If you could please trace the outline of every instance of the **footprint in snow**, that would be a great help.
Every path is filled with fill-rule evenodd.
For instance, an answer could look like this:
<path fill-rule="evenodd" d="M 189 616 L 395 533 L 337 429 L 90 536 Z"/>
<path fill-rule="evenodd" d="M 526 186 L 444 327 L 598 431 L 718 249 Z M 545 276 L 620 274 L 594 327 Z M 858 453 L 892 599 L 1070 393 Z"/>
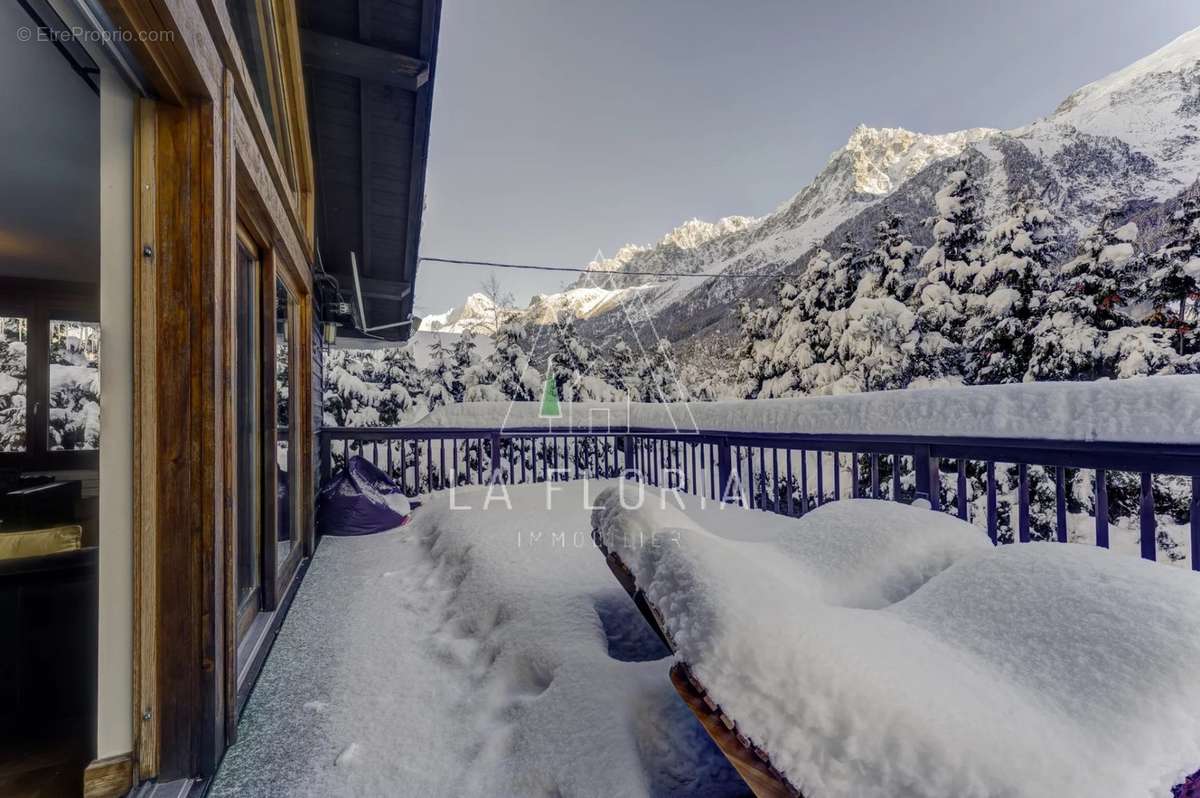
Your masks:
<path fill-rule="evenodd" d="M 337 755 L 334 765 L 339 767 L 352 766 L 356 765 L 359 761 L 361 756 L 361 746 L 356 742 L 352 742 Z"/>

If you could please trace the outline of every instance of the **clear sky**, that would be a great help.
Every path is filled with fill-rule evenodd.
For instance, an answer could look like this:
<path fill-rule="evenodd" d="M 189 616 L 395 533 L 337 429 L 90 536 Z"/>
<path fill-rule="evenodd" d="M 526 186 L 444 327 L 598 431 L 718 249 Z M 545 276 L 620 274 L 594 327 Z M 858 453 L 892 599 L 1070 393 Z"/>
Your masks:
<path fill-rule="evenodd" d="M 1013 128 L 1047 114 L 1071 91 L 1141 58 L 1200 23 L 1200 1 L 1179 0 L 761 0 L 444 0 L 434 101 L 422 255 L 583 267 L 599 249 L 610 256 L 624 243 L 651 243 L 686 219 L 768 213 L 810 181 L 858 123 L 939 133 L 974 126 Z M 476 289 L 489 270 L 422 263 L 416 291 L 417 314 L 443 311 Z M 523 306 L 532 293 L 558 290 L 571 275 L 505 271 L 498 275 Z"/>

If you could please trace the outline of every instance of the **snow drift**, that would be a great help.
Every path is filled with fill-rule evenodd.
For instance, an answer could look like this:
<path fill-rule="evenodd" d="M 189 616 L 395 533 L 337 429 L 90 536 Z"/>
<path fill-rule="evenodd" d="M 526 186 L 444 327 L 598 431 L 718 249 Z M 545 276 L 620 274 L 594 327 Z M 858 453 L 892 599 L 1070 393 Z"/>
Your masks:
<path fill-rule="evenodd" d="M 911 506 L 865 500 L 836 502 L 794 521 L 682 497 L 626 509 L 616 489 L 599 496 L 592 529 L 631 570 L 647 599 L 660 613 L 678 654 L 752 744 L 769 751 L 771 762 L 807 796 L 1164 796 L 1200 764 L 1200 685 L 1193 675 L 1200 652 L 1200 577 L 1089 547 L 1040 543 L 992 548 L 977 527 Z M 760 540 L 744 539 L 757 527 Z"/>
<path fill-rule="evenodd" d="M 907 435 L 1159 443 L 1200 444 L 1200 376 L 1186 375 L 1091 382 L 1057 382 L 885 391 L 839 396 L 663 404 L 641 403 L 612 404 L 564 403 L 562 419 L 541 419 L 537 402 L 464 403 L 442 407 L 416 423 L 423 427 L 486 428 L 492 429 L 549 428 L 611 429 L 615 434 L 630 427 L 675 430 L 682 432 L 713 431 L 757 433 Z"/>

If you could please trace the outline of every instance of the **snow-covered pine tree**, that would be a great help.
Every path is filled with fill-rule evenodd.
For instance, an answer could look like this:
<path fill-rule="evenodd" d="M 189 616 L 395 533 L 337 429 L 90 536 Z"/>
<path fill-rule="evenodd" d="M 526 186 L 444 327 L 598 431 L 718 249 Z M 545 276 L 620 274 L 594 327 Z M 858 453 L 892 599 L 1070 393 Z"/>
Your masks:
<path fill-rule="evenodd" d="M 833 393 L 848 393 L 903 388 L 912 380 L 913 358 L 919 347 L 919 334 L 914 313 L 902 302 L 892 297 L 876 295 L 869 289 L 864 296 L 857 297 L 848 308 L 831 312 L 829 321 L 833 352 L 840 366 L 841 376 L 831 387 Z M 874 283 L 869 276 L 861 282 L 866 287 Z"/>
<path fill-rule="evenodd" d="M 778 364 L 773 358 L 776 343 L 775 339 L 781 310 L 765 305 L 760 298 L 754 305 L 743 299 L 737 309 L 739 324 L 739 347 L 737 361 L 737 376 L 742 396 L 749 399 L 775 395 L 769 382 L 776 376 Z M 783 283 L 779 289 L 781 302 L 785 296 L 794 301 L 797 289 L 789 283 Z M 639 395 L 645 391 L 639 390 Z"/>
<path fill-rule="evenodd" d="M 891 214 L 878 224 L 875 231 L 875 245 L 868 263 L 868 271 L 875 276 L 879 291 L 901 302 L 907 302 L 912 294 L 915 281 L 914 271 L 922 251 L 902 233 L 902 219 L 895 214 Z"/>
<path fill-rule="evenodd" d="M 616 389 L 622 394 L 636 401 L 642 394 L 639 371 L 638 359 L 633 350 L 626 341 L 618 339 L 609 349 L 607 356 L 602 360 L 600 377 L 609 385 Z"/>
<path fill-rule="evenodd" d="M 454 351 L 443 342 L 442 336 L 437 336 L 429 350 L 429 363 L 422 371 L 423 392 L 430 412 L 441 406 L 455 402 L 455 386 L 460 380 L 461 375 L 456 372 Z"/>
<path fill-rule="evenodd" d="M 770 394 L 775 396 L 824 393 L 841 377 L 840 365 L 830 356 L 831 336 L 829 316 L 838 306 L 841 287 L 835 277 L 837 267 L 828 250 L 820 249 L 810 258 L 795 287 L 795 295 L 787 300 L 783 315 L 778 324 L 774 349 L 771 356 L 781 375 L 775 379 L 783 381 L 786 375 L 787 391 L 777 390 Z"/>
<path fill-rule="evenodd" d="M 1153 304 L 1155 311 L 1149 320 L 1152 324 L 1172 331 L 1177 354 L 1185 358 L 1188 370 L 1196 370 L 1200 365 L 1200 338 L 1196 329 L 1197 316 L 1200 312 L 1200 196 L 1192 194 L 1183 198 L 1171 216 L 1165 243 L 1146 260 L 1149 270 L 1142 288 L 1142 295 Z"/>
<path fill-rule="evenodd" d="M 1194 355 L 1190 363 L 1186 358 L 1180 358 L 1175 352 L 1172 330 L 1144 324 L 1120 328 L 1108 334 L 1102 347 L 1101 353 L 1105 368 L 1118 378 L 1124 378 L 1162 374 L 1172 374 L 1181 371 L 1195 371 L 1197 367 Z"/>
<path fill-rule="evenodd" d="M 1034 345 L 1028 373 L 1033 380 L 1089 380 L 1117 376 L 1135 364 L 1130 359 L 1118 360 L 1124 342 L 1136 341 L 1126 333 L 1134 324 L 1127 311 L 1137 284 L 1135 247 L 1138 230 L 1135 223 L 1119 224 L 1119 219 L 1107 215 L 1100 224 L 1080 241 L 1075 257 L 1065 263 L 1054 280 L 1054 288 L 1046 298 L 1046 311 L 1034 330 Z M 1110 339 L 1118 345 L 1110 357 Z M 1170 349 L 1164 353 L 1169 362 Z"/>
<path fill-rule="evenodd" d="M 669 341 L 661 339 L 656 341 L 653 348 L 644 354 L 642 367 L 639 372 L 637 381 L 641 391 L 640 401 L 664 403 L 689 401 L 685 389 L 681 383 Z"/>
<path fill-rule="evenodd" d="M 375 363 L 369 351 L 332 348 L 326 352 L 322 399 L 324 424 L 328 426 L 354 426 L 369 427 L 382 425 L 378 408 L 384 397 L 384 393 L 377 383 L 374 371 Z"/>
<path fill-rule="evenodd" d="M 939 378 L 961 374 L 961 352 L 967 300 L 975 274 L 980 265 L 982 236 L 977 192 L 967 171 L 957 169 L 948 172 L 945 183 L 935 196 L 936 215 L 925 220 L 932 228 L 934 242 L 921 258 L 920 267 L 924 272 L 914 291 L 921 334 L 921 349 L 923 356 L 916 365 L 928 378 Z"/>
<path fill-rule="evenodd" d="M 378 405 L 379 419 L 382 426 L 395 426 L 414 420 L 424 414 L 426 408 L 422 391 L 420 372 L 410 349 L 401 345 L 373 352 L 377 362 L 374 369 L 382 394 Z"/>
<path fill-rule="evenodd" d="M 607 384 L 600 375 L 601 361 L 593 347 L 579 336 L 574 319 L 555 324 L 555 348 L 552 356 L 552 367 L 560 399 L 567 402 L 595 402 L 618 401 L 622 398 L 618 390 Z"/>
<path fill-rule="evenodd" d="M 535 401 L 539 398 L 542 385 L 542 375 L 530 362 L 529 355 L 525 348 L 528 336 L 525 324 L 517 320 L 504 321 L 494 336 L 495 350 L 480 362 L 467 380 L 468 384 L 465 398 L 469 401 Z"/>
<path fill-rule="evenodd" d="M 1031 362 L 1034 344 L 1034 331 L 1045 312 L 1045 298 L 1052 279 L 1051 264 L 1056 261 L 1058 248 L 1054 217 L 1044 207 L 1032 200 L 1018 200 L 1011 208 L 1009 214 L 995 225 L 986 237 L 986 259 L 973 276 L 967 301 L 963 338 L 964 348 L 964 378 L 971 385 L 1023 382 Z"/>
<path fill-rule="evenodd" d="M 839 248 L 839 256 L 830 266 L 830 278 L 823 293 L 823 300 L 830 312 L 848 308 L 858 295 L 860 281 L 870 270 L 872 265 L 870 254 L 865 252 L 856 244 L 850 241 L 844 241 Z"/>
<path fill-rule="evenodd" d="M 455 378 L 452 387 L 453 400 L 460 403 L 464 400 L 469 378 L 473 377 L 475 371 L 478 367 L 481 359 L 477 351 L 474 332 L 468 330 L 463 332 L 453 345 L 452 350 L 453 373 Z"/>

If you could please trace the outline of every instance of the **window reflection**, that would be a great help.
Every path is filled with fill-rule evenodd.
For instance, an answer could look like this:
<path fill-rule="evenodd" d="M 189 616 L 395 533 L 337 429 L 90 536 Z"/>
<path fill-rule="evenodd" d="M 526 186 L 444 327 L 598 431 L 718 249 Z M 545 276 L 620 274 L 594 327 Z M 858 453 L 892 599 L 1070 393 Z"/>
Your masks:
<path fill-rule="evenodd" d="M 291 179 L 291 153 L 284 136 L 284 120 L 286 116 L 283 96 L 282 77 L 277 60 L 275 21 L 271 0 L 227 0 L 227 6 L 236 39 L 241 50 L 258 100 L 280 157 L 288 164 L 289 179 Z"/>
<path fill-rule="evenodd" d="M 0 452 L 23 452 L 26 447 L 26 410 L 27 342 L 28 324 L 26 318 L 14 317 L 0 317 Z"/>
<path fill-rule="evenodd" d="M 237 254 L 237 305 L 236 309 L 237 339 L 236 369 L 237 499 L 237 576 L 240 633 L 244 633 L 260 603 L 260 541 L 262 537 L 261 500 L 263 482 L 261 436 L 261 330 L 262 316 L 259 265 L 256 252 L 239 238 Z"/>
<path fill-rule="evenodd" d="M 52 320 L 50 324 L 49 350 L 48 445 L 49 450 L 95 450 L 100 446 L 100 324 L 91 322 Z"/>
<path fill-rule="evenodd" d="M 292 526 L 289 481 L 290 462 L 291 404 L 289 364 L 291 319 L 295 302 L 282 282 L 276 281 L 275 344 L 276 421 L 277 431 L 276 456 L 277 483 L 276 487 L 277 503 L 276 523 L 277 535 L 277 567 L 283 563 L 291 552 L 292 540 Z"/>

